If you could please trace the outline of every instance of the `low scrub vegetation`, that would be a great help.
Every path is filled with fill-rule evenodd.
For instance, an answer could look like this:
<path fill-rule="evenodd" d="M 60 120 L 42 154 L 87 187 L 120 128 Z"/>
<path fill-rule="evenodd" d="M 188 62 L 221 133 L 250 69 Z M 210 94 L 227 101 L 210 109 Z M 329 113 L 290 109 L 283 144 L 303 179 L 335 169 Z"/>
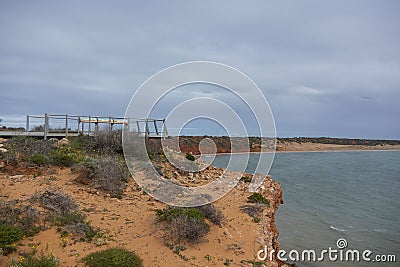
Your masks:
<path fill-rule="evenodd" d="M 250 183 L 252 179 L 251 177 L 246 176 L 242 176 L 240 179 L 240 181 L 246 183 Z"/>
<path fill-rule="evenodd" d="M 222 222 L 223 218 L 222 214 L 209 204 L 205 206 L 196 208 L 180 208 L 168 207 L 162 210 L 156 210 L 157 223 L 163 223 L 165 230 L 165 240 L 174 243 L 199 243 L 205 238 L 209 231 L 210 227 L 207 223 L 206 219 L 215 224 L 219 224 Z"/>
<path fill-rule="evenodd" d="M 187 153 L 186 155 L 186 159 L 190 160 L 191 161 L 195 161 L 195 159 L 196 159 L 194 155 L 190 153 Z"/>
<path fill-rule="evenodd" d="M 82 161 L 85 157 L 84 152 L 80 151 L 69 146 L 60 146 L 54 153 L 51 158 L 52 158 L 52 163 L 56 164 L 55 165 L 71 167 L 75 164 L 77 164 Z"/>
<path fill-rule="evenodd" d="M 264 197 L 261 193 L 256 192 L 254 193 L 248 197 L 248 202 L 253 203 L 260 204 L 264 204 L 268 206 L 269 206 L 269 200 Z"/>
<path fill-rule="evenodd" d="M 33 197 L 32 195 L 31 201 L 35 202 L 36 200 L 40 203 L 42 207 L 56 214 L 66 214 L 77 209 L 77 205 L 71 197 L 67 195 L 57 188 L 48 188 L 42 194 L 36 193 Z"/>
<path fill-rule="evenodd" d="M 15 165 L 22 162 L 26 163 L 29 165 L 39 165 L 51 164 L 70 167 L 80 163 L 84 160 L 87 155 L 91 156 L 106 155 L 122 155 L 123 151 L 122 144 L 122 132 L 120 131 L 99 131 L 95 133 L 94 137 L 82 136 L 69 138 L 67 143 L 60 143 L 55 139 L 45 140 L 28 137 L 19 136 L 11 139 L 6 143 L 7 148 L 9 152 L 1 154 L 1 157 L 6 160 L 7 165 L 10 163 Z"/>
<path fill-rule="evenodd" d="M 16 201 L 0 201 L 0 249 L 3 254 L 8 254 L 16 249 L 16 242 L 26 237 L 26 236 L 30 236 L 40 231 L 41 230 L 39 214 L 38 210 L 29 205 L 25 207 Z"/>
<path fill-rule="evenodd" d="M 34 255 L 30 254 L 25 257 L 20 256 L 20 258 L 16 259 L 12 259 L 7 265 L 7 267 L 55 267 L 59 266 L 59 259 L 54 256 L 55 255 L 51 255 L 45 256 L 47 255 L 41 254 L 38 258 Z"/>
<path fill-rule="evenodd" d="M 142 261 L 135 253 L 125 249 L 121 248 L 112 248 L 101 251 L 92 253 L 85 257 L 83 261 L 87 266 L 92 267 L 142 267 L 143 265 Z"/>
<path fill-rule="evenodd" d="M 91 226 L 91 224 L 86 220 L 86 216 L 79 211 L 78 207 L 75 203 L 72 198 L 65 194 L 59 189 L 47 189 L 41 194 L 36 193 L 31 199 L 32 202 L 39 202 L 42 207 L 49 211 L 47 218 L 52 224 L 59 227 L 57 231 L 62 232 L 62 226 L 64 229 L 64 231 L 68 231 L 77 236 L 80 237 L 80 240 L 92 241 L 95 236 L 99 235 L 99 231 Z"/>
<path fill-rule="evenodd" d="M 224 219 L 224 217 L 222 213 L 217 209 L 216 209 L 214 205 L 210 204 L 206 204 L 208 205 L 205 205 L 198 207 L 197 208 L 204 213 L 205 217 L 212 223 L 216 225 L 221 225 Z"/>
<path fill-rule="evenodd" d="M 121 198 L 125 187 L 129 177 L 129 172 L 126 166 L 122 160 L 119 156 L 104 156 L 97 158 L 86 158 L 80 165 L 75 168 L 76 171 L 80 172 L 80 175 L 77 179 L 78 182 L 89 185 L 93 188 L 97 189 L 110 194 L 111 197 Z"/>
<path fill-rule="evenodd" d="M 92 141 L 92 145 L 94 149 L 102 154 L 122 154 L 123 152 L 122 141 L 122 131 L 120 130 L 115 130 L 111 131 L 100 131 L 96 132 Z"/>
<path fill-rule="evenodd" d="M 8 254 L 16 249 L 15 243 L 23 239 L 24 237 L 24 231 L 19 227 L 12 225 L 0 225 L 0 248 L 4 254 Z"/>

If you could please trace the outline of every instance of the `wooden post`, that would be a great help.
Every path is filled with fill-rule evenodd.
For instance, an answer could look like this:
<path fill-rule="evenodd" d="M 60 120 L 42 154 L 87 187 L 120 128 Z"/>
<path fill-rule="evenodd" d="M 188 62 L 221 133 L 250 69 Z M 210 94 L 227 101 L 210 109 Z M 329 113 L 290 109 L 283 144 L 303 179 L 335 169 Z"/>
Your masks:
<path fill-rule="evenodd" d="M 109 130 L 112 130 L 111 121 L 111 117 L 109 117 Z"/>
<path fill-rule="evenodd" d="M 165 119 L 163 119 L 163 135 L 164 139 L 166 137 L 168 137 L 168 133 L 165 121 Z"/>
<path fill-rule="evenodd" d="M 82 135 L 84 135 L 84 121 L 82 119 Z"/>
<path fill-rule="evenodd" d="M 78 122 L 77 133 L 79 136 L 80 128 L 80 116 L 78 116 Z"/>
<path fill-rule="evenodd" d="M 30 131 L 29 130 L 29 115 L 27 115 L 26 118 L 26 132 Z"/>
<path fill-rule="evenodd" d="M 97 117 L 96 116 L 95 130 L 97 133 L 99 130 L 99 124 L 98 126 L 99 121 L 98 123 L 99 118 Z"/>
<path fill-rule="evenodd" d="M 140 133 L 140 124 L 138 120 L 136 120 L 137 128 L 138 133 Z"/>
<path fill-rule="evenodd" d="M 148 118 L 146 118 L 145 123 L 145 137 L 147 141 L 149 137 L 149 131 Z"/>
<path fill-rule="evenodd" d="M 159 135 L 159 132 L 157 126 L 157 120 L 156 119 L 152 122 L 154 122 L 155 131 L 157 136 Z"/>
<path fill-rule="evenodd" d="M 91 116 L 89 116 L 89 121 L 88 132 L 88 136 L 90 136 L 91 130 Z"/>
<path fill-rule="evenodd" d="M 66 114 L 65 127 L 65 135 L 67 138 L 68 134 L 68 114 Z"/>
<path fill-rule="evenodd" d="M 44 130 L 44 140 L 47 140 L 48 129 L 49 125 L 48 115 L 49 114 L 45 113 L 45 117 Z"/>

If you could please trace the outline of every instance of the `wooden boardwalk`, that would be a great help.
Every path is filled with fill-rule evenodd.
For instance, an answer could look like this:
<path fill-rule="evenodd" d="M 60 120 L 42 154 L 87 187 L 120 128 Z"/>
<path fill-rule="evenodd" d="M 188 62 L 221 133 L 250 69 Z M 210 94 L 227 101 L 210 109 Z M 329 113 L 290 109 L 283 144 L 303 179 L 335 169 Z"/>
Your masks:
<path fill-rule="evenodd" d="M 164 119 L 136 118 L 93 116 L 66 115 L 46 114 L 43 116 L 26 115 L 26 124 L 24 130 L 12 131 L 0 131 L 0 137 L 27 136 L 49 138 L 56 138 L 72 136 L 87 135 L 94 135 L 97 131 L 110 130 L 116 130 L 124 128 L 129 131 L 142 134 L 147 137 L 168 137 L 168 132 Z"/>

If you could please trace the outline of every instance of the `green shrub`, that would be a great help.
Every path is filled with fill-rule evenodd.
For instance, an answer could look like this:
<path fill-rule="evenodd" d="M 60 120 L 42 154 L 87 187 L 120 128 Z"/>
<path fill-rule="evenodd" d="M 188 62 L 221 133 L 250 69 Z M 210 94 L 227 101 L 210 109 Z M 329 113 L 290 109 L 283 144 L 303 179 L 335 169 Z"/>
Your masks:
<path fill-rule="evenodd" d="M 173 241 L 178 243 L 182 242 L 197 243 L 201 241 L 208 234 L 209 230 L 209 225 L 205 221 L 205 215 L 200 209 L 196 208 L 167 208 L 163 210 L 156 210 L 157 222 L 165 222 L 167 231 L 166 232 L 165 239 Z"/>
<path fill-rule="evenodd" d="M 91 222 L 86 221 L 86 216 L 76 210 L 69 213 L 58 215 L 54 220 L 54 225 L 61 227 L 64 227 L 67 231 L 64 230 L 64 233 L 72 232 L 75 235 L 81 236 L 82 241 L 92 241 L 93 238 L 99 235 L 99 230 L 94 228 L 90 223 Z M 59 228 L 60 231 L 62 228 Z"/>
<path fill-rule="evenodd" d="M 80 136 L 68 137 L 69 145 L 69 146 L 75 150 L 80 151 L 85 151 L 87 152 L 91 150 L 91 142 L 92 138 L 91 136 L 81 135 Z"/>
<path fill-rule="evenodd" d="M 30 162 L 31 162 L 37 165 L 42 165 L 48 163 L 48 158 L 41 154 L 35 154 L 30 158 Z"/>
<path fill-rule="evenodd" d="M 125 187 L 129 177 L 129 172 L 125 163 L 119 156 L 113 155 L 115 156 L 105 156 L 98 158 L 90 158 L 88 157 L 77 166 L 76 169 L 80 174 L 76 181 L 85 184 L 89 185 L 93 188 L 98 189 L 104 192 L 109 193 L 111 197 L 121 198 Z"/>
<path fill-rule="evenodd" d="M 190 153 L 187 153 L 186 155 L 186 159 L 190 160 L 191 161 L 195 161 L 195 156 Z"/>
<path fill-rule="evenodd" d="M 98 230 L 93 228 L 90 223 L 86 221 L 86 216 L 79 211 L 78 207 L 75 203 L 72 198 L 65 194 L 59 189 L 47 189 L 41 194 L 36 193 L 31 199 L 31 201 L 38 201 L 43 208 L 47 209 L 50 213 L 49 217 L 51 222 L 55 225 L 59 227 L 61 232 L 62 228 L 67 229 L 76 235 L 80 235 L 83 240 L 90 241 L 100 232 Z"/>
<path fill-rule="evenodd" d="M 84 154 L 80 151 L 68 146 L 62 146 L 57 149 L 52 156 L 52 160 L 55 165 L 70 167 L 84 160 L 85 158 Z"/>
<path fill-rule="evenodd" d="M 17 223 L 19 219 L 20 213 L 21 215 L 21 210 L 18 206 L 18 201 L 14 200 L 11 200 L 7 201 L 0 201 L 0 225 L 6 225 L 8 224 L 13 225 Z"/>
<path fill-rule="evenodd" d="M 13 138 L 7 142 L 7 147 L 12 154 L 16 155 L 19 159 L 31 162 L 31 159 L 34 155 L 39 154 L 45 156 L 49 156 L 53 154 L 56 149 L 53 142 L 45 140 L 41 140 L 35 139 L 31 137 L 26 137 L 21 136 Z"/>
<path fill-rule="evenodd" d="M 59 266 L 59 259 L 58 259 L 53 255 L 46 256 L 42 253 L 40 257 L 35 257 L 32 255 L 28 255 L 27 257 L 23 257 L 19 259 L 12 259 L 7 265 L 7 267 L 55 267 Z"/>
<path fill-rule="evenodd" d="M 0 223 L 0 249 L 2 249 L 3 253 L 6 255 L 14 250 L 15 250 L 15 246 L 13 244 L 24 238 L 24 233 L 22 229 L 13 225 L 1 225 Z"/>
<path fill-rule="evenodd" d="M 35 208 L 30 205 L 26 206 L 22 206 L 15 200 L 8 201 L 0 201 L 0 225 L 13 225 L 22 229 L 26 236 L 31 236 L 39 232 L 41 228 L 40 224 L 41 222 L 39 216 L 39 211 Z"/>
<path fill-rule="evenodd" d="M 100 235 L 99 230 L 94 228 L 93 227 L 89 222 L 85 221 L 78 221 L 80 222 L 76 222 L 65 225 L 65 229 L 69 230 L 70 231 L 75 235 L 81 236 L 82 241 L 86 241 L 85 240 L 89 242 L 93 240 L 93 238 Z"/>
<path fill-rule="evenodd" d="M 83 262 L 90 267 L 142 267 L 143 265 L 142 260 L 134 253 L 125 249 L 121 248 L 112 248 L 101 251 L 92 253 L 87 256 L 83 258 Z"/>
<path fill-rule="evenodd" d="M 93 148 L 97 150 L 99 153 L 104 154 L 112 155 L 113 154 L 123 154 L 122 139 L 122 131 L 120 130 L 106 130 L 102 131 L 97 131 L 94 136 L 93 141 Z"/>
<path fill-rule="evenodd" d="M 81 213 L 78 211 L 72 211 L 67 213 L 61 214 L 55 217 L 54 222 L 56 226 L 62 226 L 71 225 L 79 223 L 84 222 L 85 218 L 85 216 Z"/>
<path fill-rule="evenodd" d="M 264 197 L 261 193 L 255 192 L 253 194 L 248 197 L 248 202 L 253 203 L 261 204 L 265 204 L 265 205 L 269 206 L 269 200 Z"/>
<path fill-rule="evenodd" d="M 245 183 L 250 183 L 252 179 L 251 177 L 243 176 L 242 176 L 240 180 L 241 181 Z"/>
<path fill-rule="evenodd" d="M 168 207 L 163 210 L 157 209 L 156 212 L 157 220 L 160 221 L 168 221 L 169 223 L 173 219 L 179 216 L 187 216 L 185 217 L 201 220 L 205 218 L 205 216 L 203 212 L 197 208 L 174 208 Z"/>
<path fill-rule="evenodd" d="M 87 178 L 91 180 L 98 174 L 99 170 L 97 163 L 94 159 L 90 157 L 86 157 L 79 165 L 78 168 L 78 172 L 80 172 L 82 176 L 84 176 Z"/>

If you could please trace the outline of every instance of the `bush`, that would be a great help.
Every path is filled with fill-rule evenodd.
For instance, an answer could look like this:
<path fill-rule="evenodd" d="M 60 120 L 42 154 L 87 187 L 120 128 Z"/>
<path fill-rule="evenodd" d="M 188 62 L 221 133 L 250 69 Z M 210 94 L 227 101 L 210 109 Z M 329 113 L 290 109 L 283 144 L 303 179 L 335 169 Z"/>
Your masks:
<path fill-rule="evenodd" d="M 14 200 L 10 200 L 12 201 L 0 201 L 0 224 L 4 224 L 2 225 L 9 224 L 15 224 L 18 222 L 21 211 L 17 206 L 18 202 Z"/>
<path fill-rule="evenodd" d="M 209 230 L 209 225 L 205 221 L 205 215 L 200 209 L 196 208 L 167 208 L 163 210 L 156 210 L 157 222 L 166 222 L 167 230 L 165 238 L 174 242 L 183 242 L 196 243 L 202 241 L 204 237 L 208 234 Z"/>
<path fill-rule="evenodd" d="M 39 202 L 43 207 L 51 212 L 50 216 L 51 222 L 55 225 L 60 227 L 64 227 L 73 233 L 77 235 L 82 235 L 87 241 L 91 241 L 99 232 L 98 230 L 93 228 L 90 223 L 86 221 L 86 216 L 79 211 L 77 206 L 74 202 L 72 198 L 62 192 L 58 189 L 46 189 L 45 192 L 40 195 L 36 194 L 30 199 Z"/>
<path fill-rule="evenodd" d="M 189 153 L 186 154 L 186 159 L 190 160 L 191 161 L 195 161 L 195 156 Z"/>
<path fill-rule="evenodd" d="M 67 214 L 76 210 L 78 206 L 75 203 L 73 199 L 69 196 L 65 194 L 59 189 L 55 189 L 47 188 L 40 196 L 37 192 L 31 199 L 33 201 L 37 201 L 45 208 L 49 210 L 58 214 Z"/>
<path fill-rule="evenodd" d="M 18 136 L 13 138 L 7 142 L 7 146 L 10 151 L 15 155 L 16 155 L 21 159 L 26 161 L 30 163 L 35 163 L 31 161 L 33 156 L 37 154 L 45 156 L 52 155 L 56 149 L 53 142 L 45 140 L 39 140 L 29 137 Z"/>
<path fill-rule="evenodd" d="M 46 256 L 42 253 L 41 256 L 37 258 L 32 255 L 29 255 L 25 258 L 23 257 L 17 260 L 18 259 L 12 259 L 7 265 L 7 267 L 55 267 L 59 266 L 59 259 L 57 259 L 54 255 Z"/>
<path fill-rule="evenodd" d="M 30 205 L 26 206 L 20 206 L 17 201 L 12 200 L 14 201 L 0 202 L 0 224 L 5 225 L 13 225 L 22 229 L 25 235 L 30 236 L 37 233 L 41 228 L 39 224 L 40 223 L 39 212 L 38 210 Z"/>
<path fill-rule="evenodd" d="M 60 214 L 54 218 L 54 221 L 55 225 L 60 226 L 64 226 L 77 224 L 85 221 L 85 217 L 83 214 L 78 211 L 74 210 L 75 211 L 67 212 L 69 213 Z"/>
<path fill-rule="evenodd" d="M 17 226 L 21 227 L 23 230 L 25 235 L 27 236 L 31 236 L 39 232 L 42 228 L 40 224 L 41 223 L 39 210 L 34 207 L 30 205 L 29 205 L 21 208 L 20 207 L 21 215 L 17 223 Z"/>
<path fill-rule="evenodd" d="M 243 212 L 254 218 L 254 217 L 258 217 L 262 215 L 263 207 L 262 207 L 258 205 L 245 205 L 240 207 L 241 212 Z"/>
<path fill-rule="evenodd" d="M 156 212 L 157 220 L 160 221 L 166 221 L 170 222 L 171 221 L 175 218 L 180 216 L 184 216 L 190 218 L 201 220 L 205 218 L 205 214 L 200 210 L 197 208 L 173 208 L 169 207 L 163 210 L 157 209 Z"/>
<path fill-rule="evenodd" d="M 24 233 L 22 229 L 13 225 L 4 225 L 0 224 L 0 248 L 3 252 L 6 255 L 15 249 L 15 246 L 13 246 L 14 243 L 24 238 Z"/>
<path fill-rule="evenodd" d="M 264 197 L 261 193 L 255 192 L 253 194 L 248 197 L 248 202 L 253 203 L 261 204 L 265 204 L 265 205 L 269 206 L 269 200 Z"/>
<path fill-rule="evenodd" d="M 182 242 L 197 243 L 203 240 L 208 233 L 210 228 L 208 224 L 203 219 L 199 219 L 191 218 L 187 216 L 178 216 L 174 218 L 168 225 L 168 231 L 167 238 L 168 238 L 178 243 Z"/>
<path fill-rule="evenodd" d="M 71 147 L 67 146 L 62 146 L 57 149 L 52 156 L 52 160 L 55 165 L 70 167 L 84 160 L 85 158 L 82 152 Z"/>
<path fill-rule="evenodd" d="M 91 180 L 98 174 L 99 170 L 97 162 L 93 158 L 89 157 L 87 157 L 77 166 L 76 170 L 82 175 L 87 178 Z"/>
<path fill-rule="evenodd" d="M 143 265 L 142 260 L 134 253 L 125 249 L 121 248 L 112 248 L 101 251 L 92 253 L 87 256 L 83 258 L 83 262 L 90 267 L 142 267 Z"/>
<path fill-rule="evenodd" d="M 242 176 L 240 180 L 241 181 L 245 183 L 250 183 L 252 179 L 251 177 L 243 176 Z"/>
<path fill-rule="evenodd" d="M 94 159 L 88 158 L 79 165 L 77 169 L 81 174 L 77 179 L 77 181 L 85 184 L 89 184 L 92 188 L 98 189 L 110 194 L 111 197 L 115 197 L 119 198 L 122 196 L 125 184 L 128 180 L 129 176 L 129 172 L 125 164 L 118 156 L 103 156 L 103 157 Z"/>
<path fill-rule="evenodd" d="M 123 152 L 122 141 L 122 131 L 120 130 L 106 130 L 102 131 L 97 131 L 94 136 L 93 141 L 93 148 L 97 150 L 102 154 L 122 154 Z"/>
<path fill-rule="evenodd" d="M 37 165 L 42 165 L 48 163 L 48 158 L 41 154 L 35 154 L 30 158 L 30 162 L 31 162 Z"/>
<path fill-rule="evenodd" d="M 94 228 L 93 227 L 89 222 L 83 221 L 86 218 L 84 217 L 83 216 L 82 220 L 77 222 L 71 223 L 65 226 L 65 230 L 66 229 L 70 231 L 75 235 L 78 235 L 85 239 L 89 242 L 93 240 L 93 238 L 99 235 L 99 230 Z"/>
<path fill-rule="evenodd" d="M 211 204 L 207 204 L 196 208 L 203 212 L 206 218 L 212 223 L 216 225 L 221 225 L 221 224 L 223 221 L 224 217 L 222 213 L 218 210 Z"/>

